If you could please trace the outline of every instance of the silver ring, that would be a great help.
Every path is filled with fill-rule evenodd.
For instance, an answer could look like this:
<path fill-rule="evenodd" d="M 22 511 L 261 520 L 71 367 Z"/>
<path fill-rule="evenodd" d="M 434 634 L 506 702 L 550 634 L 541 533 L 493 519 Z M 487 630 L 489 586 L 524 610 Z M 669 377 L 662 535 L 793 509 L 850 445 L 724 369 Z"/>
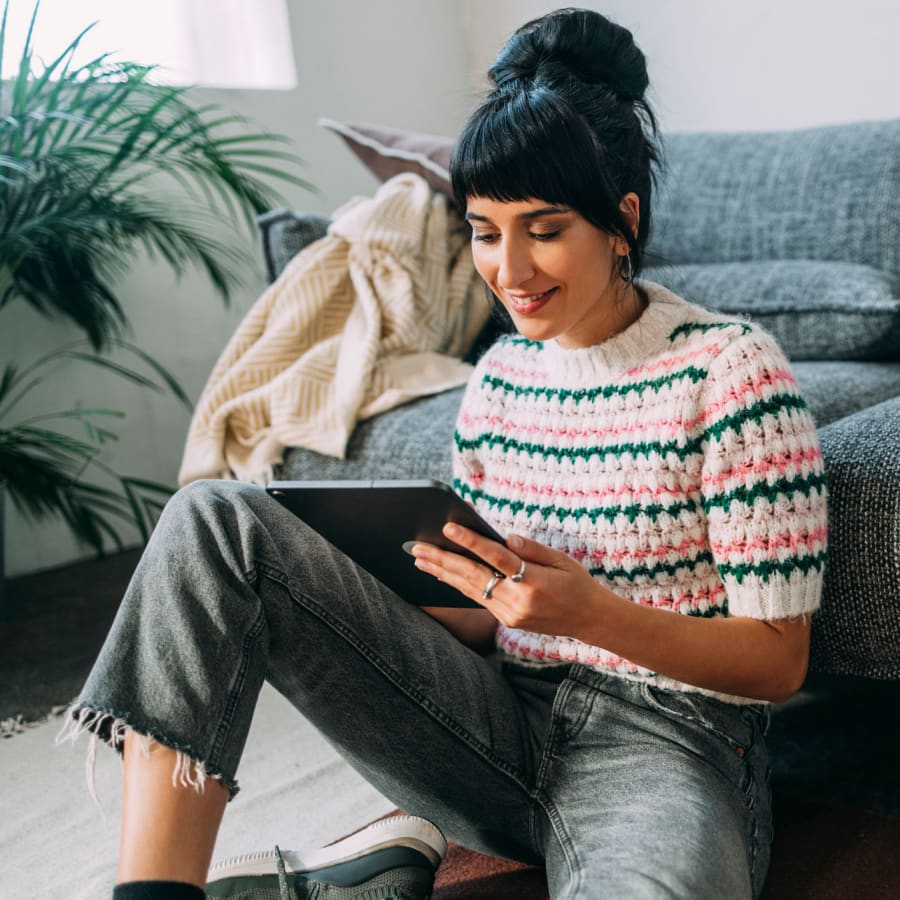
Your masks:
<path fill-rule="evenodd" d="M 501 573 L 494 571 L 485 588 L 482 595 L 482 599 L 490 599 L 493 591 L 497 584 L 506 577 L 506 576 Z"/>
<path fill-rule="evenodd" d="M 520 564 L 518 569 L 516 573 L 510 576 L 510 580 L 514 583 L 520 583 L 524 580 L 525 566 L 525 561 L 520 559 Z"/>

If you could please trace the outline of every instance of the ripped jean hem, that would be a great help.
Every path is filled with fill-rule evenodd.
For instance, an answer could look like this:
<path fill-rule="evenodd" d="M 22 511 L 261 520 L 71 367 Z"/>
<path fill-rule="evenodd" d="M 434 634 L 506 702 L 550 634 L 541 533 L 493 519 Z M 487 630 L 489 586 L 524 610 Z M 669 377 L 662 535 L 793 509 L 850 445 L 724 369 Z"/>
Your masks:
<path fill-rule="evenodd" d="M 240 790 L 237 781 L 201 759 L 190 747 L 168 738 L 153 727 L 139 729 L 130 724 L 127 716 L 75 702 L 66 713 L 65 721 L 55 741 L 57 746 L 67 743 L 74 744 L 84 732 L 90 735 L 86 761 L 86 778 L 89 792 L 96 805 L 100 806 L 96 790 L 95 768 L 97 743 L 101 741 L 122 755 L 126 736 L 134 735 L 140 739 L 139 747 L 145 757 L 149 756 L 155 745 L 164 746 L 176 752 L 172 775 L 172 787 L 192 787 L 199 793 L 203 792 L 207 779 L 211 778 L 221 783 L 228 792 L 230 802 Z"/>

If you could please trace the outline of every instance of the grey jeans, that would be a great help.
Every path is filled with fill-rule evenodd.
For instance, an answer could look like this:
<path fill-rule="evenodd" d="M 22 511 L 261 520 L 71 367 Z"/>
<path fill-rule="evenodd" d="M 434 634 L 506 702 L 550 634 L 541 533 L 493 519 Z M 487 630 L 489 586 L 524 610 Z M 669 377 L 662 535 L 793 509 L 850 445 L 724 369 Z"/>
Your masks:
<path fill-rule="evenodd" d="M 236 791 L 236 773 L 261 685 L 266 679 L 309 719 L 361 774 L 402 809 L 435 821 L 452 841 L 483 852 L 545 865 L 553 898 L 742 898 L 759 896 L 767 868 L 772 832 L 764 734 L 769 716 L 763 705 L 736 706 L 697 694 L 674 692 L 600 673 L 576 664 L 538 670 L 496 665 L 457 641 L 444 627 L 361 570 L 255 485 L 205 480 L 181 490 L 169 502 L 136 571 L 106 642 L 71 715 L 73 724 L 118 745 L 125 726 L 183 752 L 181 759 Z"/>

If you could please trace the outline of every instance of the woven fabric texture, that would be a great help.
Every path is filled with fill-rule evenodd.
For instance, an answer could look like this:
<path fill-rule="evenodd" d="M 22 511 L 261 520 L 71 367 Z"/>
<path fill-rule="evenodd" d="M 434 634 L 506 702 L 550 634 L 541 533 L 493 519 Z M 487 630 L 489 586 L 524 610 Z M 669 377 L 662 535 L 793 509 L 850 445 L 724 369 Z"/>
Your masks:
<path fill-rule="evenodd" d="M 330 217 L 308 213 L 298 214 L 284 208 L 280 208 L 258 216 L 257 223 L 265 276 L 268 283 L 274 282 L 293 257 L 308 245 L 324 237 L 331 222 Z"/>
<path fill-rule="evenodd" d="M 691 302 L 726 313 L 745 315 L 771 333 L 791 360 L 879 360 L 900 362 L 900 279 L 868 266 L 844 262 L 820 262 L 811 260 L 761 261 L 682 265 L 645 269 L 643 277 L 660 283 Z"/>
<path fill-rule="evenodd" d="M 815 421 L 819 428 L 889 399 L 900 396 L 900 363 L 871 363 L 828 361 L 819 362 L 801 361 L 792 364 L 792 368 Z M 900 431 L 900 421 L 894 425 Z M 900 479 L 900 467 L 895 475 Z"/>
<path fill-rule="evenodd" d="M 900 276 L 900 119 L 888 121 L 856 123 L 780 132 L 704 133 L 669 134 L 665 139 L 667 171 L 654 207 L 654 230 L 649 250 L 661 264 L 797 259 L 855 262 Z"/>
<path fill-rule="evenodd" d="M 830 558 L 826 573 L 822 603 L 812 633 L 811 670 L 820 672 L 858 675 L 886 679 L 900 679 L 900 485 L 900 395 L 819 430 L 820 440 L 829 480 Z"/>

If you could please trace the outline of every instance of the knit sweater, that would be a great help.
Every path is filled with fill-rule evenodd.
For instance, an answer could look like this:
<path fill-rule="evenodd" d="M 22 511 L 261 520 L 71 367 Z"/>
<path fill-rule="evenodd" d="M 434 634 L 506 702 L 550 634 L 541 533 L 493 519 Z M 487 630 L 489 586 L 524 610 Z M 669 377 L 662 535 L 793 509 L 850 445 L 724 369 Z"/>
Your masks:
<path fill-rule="evenodd" d="M 704 617 L 737 616 L 769 620 L 811 614 L 820 603 L 827 539 L 826 480 L 814 425 L 784 355 L 772 337 L 753 324 L 690 304 L 657 284 L 641 282 L 650 302 L 640 318 L 624 331 L 591 348 L 563 349 L 555 341 L 535 342 L 513 334 L 502 338 L 481 358 L 469 382 L 456 424 L 453 485 L 501 534 L 520 533 L 566 553 L 587 567 L 596 580 L 629 601 L 676 614 Z M 495 640 L 500 656 L 531 667 L 576 662 L 607 673 L 681 690 L 698 689 L 658 674 L 596 646 L 568 637 L 528 632 L 499 625 Z M 747 702 L 742 697 L 714 694 L 730 702 Z"/>

